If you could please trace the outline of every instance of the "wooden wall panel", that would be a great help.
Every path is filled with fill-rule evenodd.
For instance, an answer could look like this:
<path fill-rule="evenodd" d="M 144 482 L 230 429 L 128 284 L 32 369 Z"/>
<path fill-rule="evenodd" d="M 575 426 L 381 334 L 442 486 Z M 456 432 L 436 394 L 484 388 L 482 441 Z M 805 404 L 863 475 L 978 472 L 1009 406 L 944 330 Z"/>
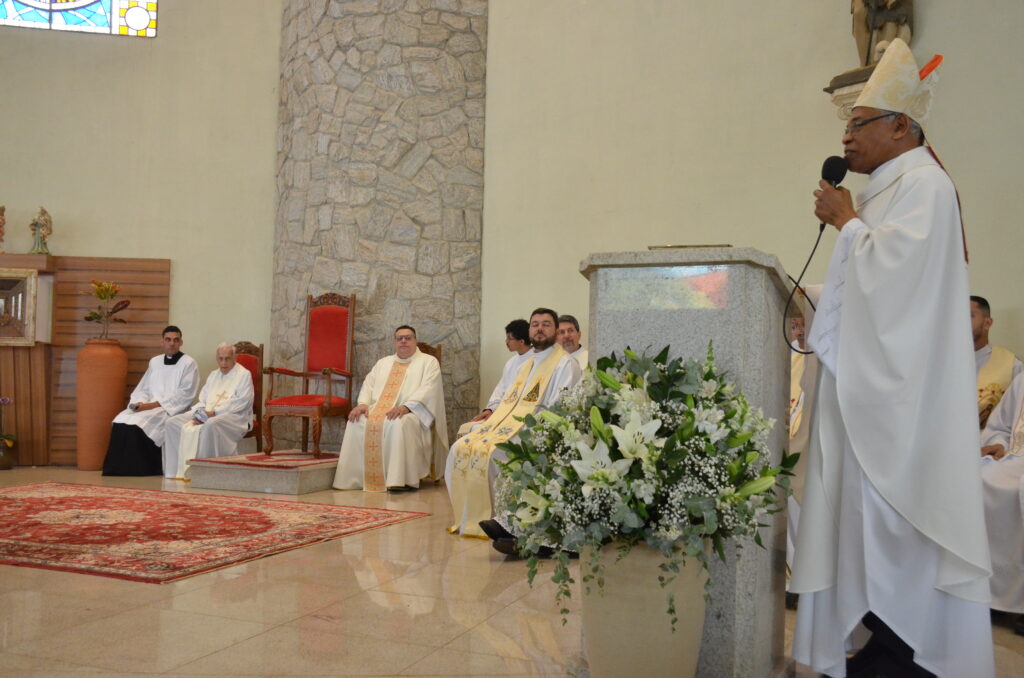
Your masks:
<path fill-rule="evenodd" d="M 0 396 L 13 397 L 13 403 L 3 408 L 4 427 L 2 432 L 15 434 L 17 438 L 15 447 L 9 450 L 15 457 L 15 463 L 19 465 L 40 465 L 48 463 L 49 432 L 47 425 L 47 414 L 49 403 L 50 345 L 38 344 L 28 347 L 0 347 Z"/>
<path fill-rule="evenodd" d="M 119 298 L 131 299 L 131 306 L 121 315 L 129 324 L 112 326 L 110 337 L 119 340 L 128 354 L 129 370 L 125 401 L 144 373 L 149 359 L 160 352 L 159 332 L 169 323 L 170 259 L 133 259 L 90 257 L 56 257 L 50 411 L 50 464 L 75 464 L 75 412 L 76 358 L 86 339 L 97 336 L 100 326 L 85 321 L 83 316 L 97 304 L 88 294 L 91 280 L 113 281 L 121 287 Z"/>

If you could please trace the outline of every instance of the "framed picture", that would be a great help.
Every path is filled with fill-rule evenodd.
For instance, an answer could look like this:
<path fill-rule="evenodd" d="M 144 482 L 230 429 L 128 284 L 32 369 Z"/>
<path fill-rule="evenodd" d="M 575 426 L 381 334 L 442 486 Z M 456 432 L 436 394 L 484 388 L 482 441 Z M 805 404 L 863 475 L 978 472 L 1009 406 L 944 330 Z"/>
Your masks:
<path fill-rule="evenodd" d="M 35 319 L 38 281 L 37 270 L 24 269 L 0 268 L 0 346 L 32 346 L 35 342 Z"/>

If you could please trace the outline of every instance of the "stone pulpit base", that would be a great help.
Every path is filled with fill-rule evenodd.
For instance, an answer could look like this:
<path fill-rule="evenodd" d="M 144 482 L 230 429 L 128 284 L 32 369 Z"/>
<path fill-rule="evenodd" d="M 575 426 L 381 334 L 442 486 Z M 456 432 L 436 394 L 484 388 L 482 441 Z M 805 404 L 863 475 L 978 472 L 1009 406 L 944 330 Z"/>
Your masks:
<path fill-rule="evenodd" d="M 581 273 L 590 281 L 590 355 L 592 360 L 630 347 L 638 351 L 671 345 L 671 355 L 702 360 L 712 339 L 717 365 L 729 374 L 751 403 L 777 422 L 769 439 L 773 463 L 779 462 L 787 441 L 786 428 L 789 393 L 789 356 L 783 313 L 790 286 L 776 257 L 750 248 L 712 247 L 592 254 L 580 264 Z M 714 584 L 707 611 L 698 673 L 699 678 L 764 678 L 792 674 L 792 662 L 783 655 L 786 515 L 779 513 L 762 532 L 763 549 L 750 542 L 741 543 L 742 550 L 726 547 L 727 563 L 714 559 L 711 573 Z"/>

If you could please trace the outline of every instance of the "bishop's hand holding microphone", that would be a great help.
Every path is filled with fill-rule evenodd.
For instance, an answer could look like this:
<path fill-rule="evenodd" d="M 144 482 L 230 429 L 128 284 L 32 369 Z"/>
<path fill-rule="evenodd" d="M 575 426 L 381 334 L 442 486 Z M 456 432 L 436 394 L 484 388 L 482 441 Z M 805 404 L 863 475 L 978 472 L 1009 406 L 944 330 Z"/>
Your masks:
<path fill-rule="evenodd" d="M 857 216 L 853 208 L 852 197 L 847 189 L 839 187 L 848 170 L 847 160 L 838 156 L 830 156 L 824 161 L 821 172 L 820 189 L 813 192 L 816 198 L 815 213 L 821 221 L 819 225 L 819 234 L 810 254 L 787 300 L 783 314 L 784 320 L 789 317 L 789 312 L 795 292 L 799 289 L 806 298 L 806 294 L 801 285 L 804 275 L 818 247 L 826 224 L 830 224 L 841 230 L 848 220 Z M 814 351 L 805 351 L 790 345 L 793 352 L 809 355 Z M 785 334 L 787 322 L 783 321 L 783 332 L 789 345 L 789 336 Z"/>
<path fill-rule="evenodd" d="M 826 224 L 832 225 L 839 230 L 851 219 L 857 217 L 849 190 L 839 187 L 847 172 L 847 162 L 844 158 L 837 156 L 830 156 L 823 164 L 819 189 L 813 192 L 816 199 L 814 212 L 820 221 L 820 229 L 823 230 Z"/>

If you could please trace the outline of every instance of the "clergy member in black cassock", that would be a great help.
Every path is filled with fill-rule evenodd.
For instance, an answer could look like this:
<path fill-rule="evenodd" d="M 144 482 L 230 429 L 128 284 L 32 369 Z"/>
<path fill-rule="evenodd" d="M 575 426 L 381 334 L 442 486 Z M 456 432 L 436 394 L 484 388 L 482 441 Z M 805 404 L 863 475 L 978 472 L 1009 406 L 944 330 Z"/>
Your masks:
<path fill-rule="evenodd" d="M 179 327 L 169 325 L 162 333 L 164 353 L 151 359 L 145 374 L 131 395 L 128 408 L 117 415 L 113 421 L 111 437 L 103 467 L 103 476 L 137 476 L 162 475 L 162 448 L 165 424 L 170 417 L 185 412 L 195 399 L 199 384 L 198 366 L 194 359 L 181 352 L 182 336 Z"/>

